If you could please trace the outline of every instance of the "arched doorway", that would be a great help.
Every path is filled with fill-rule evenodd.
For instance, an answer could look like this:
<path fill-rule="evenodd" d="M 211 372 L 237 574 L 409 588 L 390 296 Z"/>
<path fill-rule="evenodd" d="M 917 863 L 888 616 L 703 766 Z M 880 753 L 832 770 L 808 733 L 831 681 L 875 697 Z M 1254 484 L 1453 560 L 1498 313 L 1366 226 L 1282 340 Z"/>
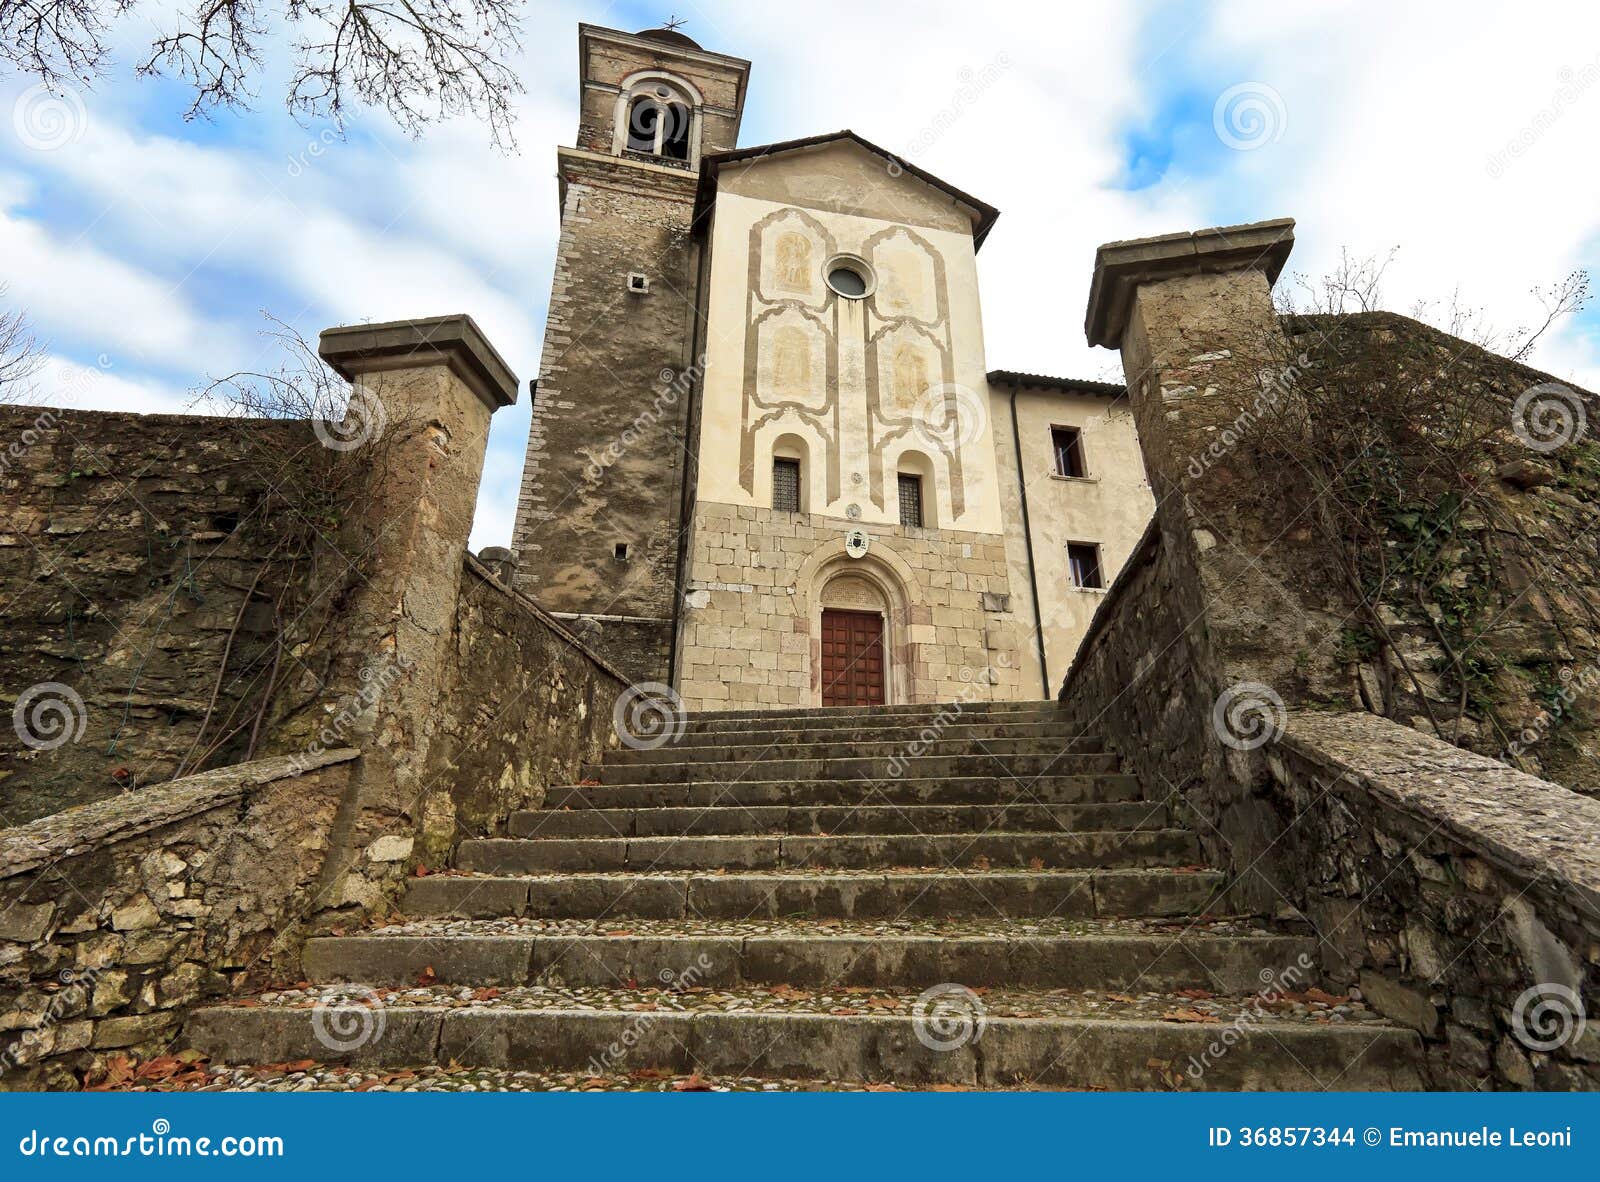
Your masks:
<path fill-rule="evenodd" d="M 840 573 L 824 583 L 821 594 L 820 644 L 818 669 L 822 706 L 881 706 L 888 701 L 890 673 L 889 606 L 883 591 L 873 581 L 854 573 Z"/>

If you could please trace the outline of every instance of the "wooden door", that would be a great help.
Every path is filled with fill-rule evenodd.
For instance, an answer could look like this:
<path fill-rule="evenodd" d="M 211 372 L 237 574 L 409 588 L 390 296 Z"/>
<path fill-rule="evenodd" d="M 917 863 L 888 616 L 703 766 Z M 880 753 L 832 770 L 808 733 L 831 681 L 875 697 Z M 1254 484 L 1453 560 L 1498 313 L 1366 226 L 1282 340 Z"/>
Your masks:
<path fill-rule="evenodd" d="M 882 618 L 878 613 L 825 609 L 822 614 L 821 645 L 822 702 L 824 706 L 867 706 L 884 704 L 886 677 Z"/>

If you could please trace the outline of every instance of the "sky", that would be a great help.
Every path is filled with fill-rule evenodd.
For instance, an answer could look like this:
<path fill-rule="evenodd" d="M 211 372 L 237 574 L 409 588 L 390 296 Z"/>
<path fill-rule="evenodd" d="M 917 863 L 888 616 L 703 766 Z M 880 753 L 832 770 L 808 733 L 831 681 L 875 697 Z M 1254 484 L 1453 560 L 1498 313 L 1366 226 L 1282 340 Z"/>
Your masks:
<path fill-rule="evenodd" d="M 1395 256 L 1384 279 L 1385 307 L 1438 317 L 1454 298 L 1506 333 L 1543 319 L 1534 292 L 1581 268 L 1600 274 L 1600 4 L 1465 2 L 1004 3 L 702 0 L 599 4 L 540 0 L 526 14 L 514 153 L 497 152 L 483 126 L 460 119 L 410 139 L 379 112 L 358 112 L 343 128 L 292 119 L 282 105 L 284 54 L 271 55 L 253 109 L 185 122 L 189 93 L 175 81 L 134 77 L 138 52 L 172 20 L 162 3 L 144 3 L 114 27 L 115 61 L 91 89 L 48 100 L 25 78 L 0 74 L 0 284 L 49 350 L 36 401 L 79 408 L 184 412 L 208 379 L 275 363 L 264 312 L 312 337 L 330 325 L 468 311 L 522 378 L 536 377 L 558 222 L 554 149 L 575 139 L 578 22 L 638 31 L 675 16 L 702 46 L 752 61 L 742 146 L 850 128 L 1002 210 L 978 258 L 988 368 L 1104 379 L 1121 377 L 1115 354 L 1086 347 L 1081 329 L 1095 247 L 1106 241 L 1284 216 L 1298 220 L 1286 281 L 1325 274 L 1341 256 Z M 525 387 L 518 405 L 495 415 L 472 547 L 509 544 L 530 412 Z M 1600 391 L 1600 307 L 1593 306 L 1545 336 L 1531 362 L 1562 380 Z"/>

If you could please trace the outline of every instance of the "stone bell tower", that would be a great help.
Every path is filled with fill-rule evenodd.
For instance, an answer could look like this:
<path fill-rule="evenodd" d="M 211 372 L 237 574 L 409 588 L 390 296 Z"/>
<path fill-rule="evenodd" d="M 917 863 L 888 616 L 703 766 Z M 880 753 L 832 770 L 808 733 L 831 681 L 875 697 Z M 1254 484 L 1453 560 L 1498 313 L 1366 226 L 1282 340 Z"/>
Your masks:
<path fill-rule="evenodd" d="M 684 505 L 691 391 L 698 378 L 701 347 L 696 304 L 701 249 L 692 236 L 693 204 L 702 156 L 734 148 L 746 93 L 749 62 L 706 51 L 676 29 L 651 29 L 633 35 L 584 24 L 579 27 L 580 113 L 576 147 L 558 149 L 561 229 L 513 544 L 518 560 L 516 584 L 571 626 L 629 676 L 642 682 L 668 680 Z"/>

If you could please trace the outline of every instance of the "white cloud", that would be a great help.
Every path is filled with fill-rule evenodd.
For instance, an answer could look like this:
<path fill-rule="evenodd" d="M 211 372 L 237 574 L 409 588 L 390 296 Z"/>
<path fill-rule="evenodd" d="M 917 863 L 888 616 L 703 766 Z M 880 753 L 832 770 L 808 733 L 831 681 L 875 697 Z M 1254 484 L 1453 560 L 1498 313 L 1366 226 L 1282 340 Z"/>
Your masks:
<path fill-rule="evenodd" d="M 1277 0 L 1238 0 L 1212 7 L 1115 3 L 972 5 L 938 0 L 906 10 L 838 0 L 795 6 L 700 0 L 686 31 L 707 47 L 753 61 L 743 144 L 851 127 L 1003 210 L 979 261 L 990 366 L 1097 377 L 1116 372 L 1116 356 L 1084 345 L 1081 326 L 1095 246 L 1108 240 L 1286 214 L 1300 222 L 1292 269 L 1320 273 L 1344 245 L 1361 254 L 1403 246 L 1387 283 L 1390 306 L 1405 312 L 1417 298 L 1448 299 L 1454 288 L 1508 330 L 1536 314 L 1527 290 L 1593 260 L 1600 243 L 1600 156 L 1593 152 L 1600 84 L 1564 94 L 1561 70 L 1596 64 L 1600 9 L 1568 2 L 1535 17 L 1485 0 L 1438 12 L 1370 0 L 1285 5 Z M 105 351 L 117 366 L 95 389 L 96 406 L 180 408 L 193 381 L 257 361 L 261 303 L 312 333 L 330 323 L 470 311 L 522 378 L 535 375 L 557 227 L 554 144 L 572 142 L 577 122 L 576 21 L 621 19 L 573 4 L 530 11 L 517 157 L 493 154 L 482 129 L 457 120 L 414 142 L 365 115 L 346 144 L 285 119 L 267 85 L 245 133 L 178 138 L 140 126 L 148 85 L 117 77 L 92 95 L 82 139 L 55 150 L 12 157 L 37 183 L 72 192 L 74 213 L 36 208 L 30 191 L 0 173 L 0 273 L 45 336 L 81 360 Z M 1205 98 L 1252 79 L 1279 91 L 1289 120 L 1279 141 L 1254 152 L 1222 151 L 1204 114 L 1181 129 L 1188 145 L 1211 149 L 1193 174 L 1184 156 L 1157 185 L 1124 191 L 1128 130 L 1161 124 L 1174 89 Z M 498 415 L 473 545 L 508 541 L 527 411 Z M 1558 375 L 1600 388 L 1600 343 L 1569 324 L 1534 359 Z M 1493 155 L 1515 140 L 1527 146 L 1496 172 Z"/>
<path fill-rule="evenodd" d="M 82 238 L 64 238 L 9 208 L 0 210 L 0 256 L 5 262 L 3 278 L 8 303 L 25 310 L 38 333 L 47 340 L 70 341 L 87 354 L 107 353 L 128 367 L 191 367 L 220 357 L 223 349 L 240 338 L 232 325 L 217 324 L 196 312 L 173 285 L 94 246 Z"/>

